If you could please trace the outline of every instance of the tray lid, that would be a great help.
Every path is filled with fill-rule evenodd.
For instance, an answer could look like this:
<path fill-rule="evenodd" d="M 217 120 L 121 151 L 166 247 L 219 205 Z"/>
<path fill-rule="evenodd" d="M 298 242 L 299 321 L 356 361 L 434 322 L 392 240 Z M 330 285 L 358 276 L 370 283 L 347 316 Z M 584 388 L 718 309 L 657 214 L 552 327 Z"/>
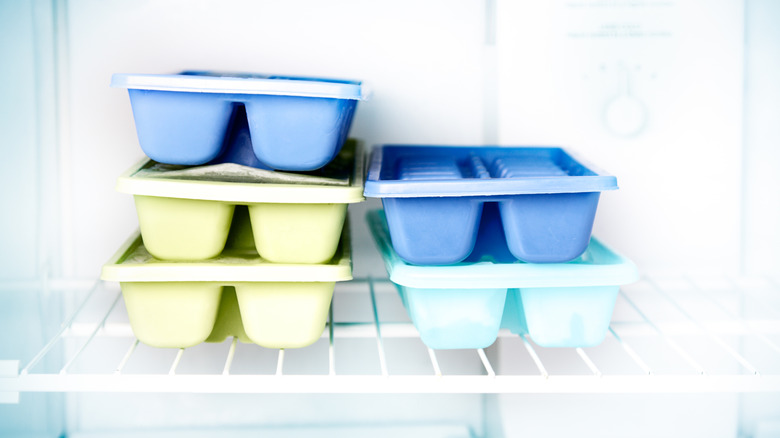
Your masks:
<path fill-rule="evenodd" d="M 336 253 L 330 262 L 322 264 L 292 264 L 272 263 L 263 259 L 253 250 L 227 248 L 216 258 L 194 262 L 163 261 L 156 259 L 149 254 L 143 244 L 140 232 L 136 231 L 128 239 L 102 268 L 101 279 L 106 281 L 129 282 L 217 282 L 229 284 L 240 282 L 333 282 L 352 280 L 349 232 L 346 224 Z"/>
<path fill-rule="evenodd" d="M 146 90 L 210 93 L 248 94 L 280 95 L 358 100 L 366 100 L 369 96 L 368 90 L 361 81 L 259 74 L 209 71 L 186 71 L 179 74 L 133 74 L 117 73 L 112 76 L 111 87 Z"/>
<path fill-rule="evenodd" d="M 354 203 L 363 201 L 364 157 L 362 143 L 356 140 L 348 140 L 335 159 L 323 168 L 310 172 L 290 172 L 270 171 L 231 163 L 193 167 L 166 165 L 144 158 L 126 171 L 117 179 L 116 190 L 126 194 L 243 203 Z"/>
<path fill-rule="evenodd" d="M 382 145 L 374 148 L 370 159 L 364 193 L 368 197 L 443 197 L 596 192 L 617 189 L 617 179 L 561 147 L 477 146 L 444 146 Z"/>

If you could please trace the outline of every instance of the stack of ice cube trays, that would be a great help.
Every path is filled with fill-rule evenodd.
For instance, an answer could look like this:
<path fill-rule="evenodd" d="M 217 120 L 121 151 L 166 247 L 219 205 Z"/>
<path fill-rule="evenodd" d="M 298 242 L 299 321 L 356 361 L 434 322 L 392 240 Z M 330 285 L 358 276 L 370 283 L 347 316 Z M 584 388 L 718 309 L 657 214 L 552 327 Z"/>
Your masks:
<path fill-rule="evenodd" d="M 102 279 L 120 282 L 132 329 L 139 340 L 151 346 L 184 348 L 206 341 L 220 342 L 229 336 L 271 348 L 296 348 L 314 343 L 323 333 L 335 283 L 352 279 L 348 227 L 345 223 L 348 204 L 363 201 L 363 147 L 346 138 L 358 101 L 365 98 L 361 82 L 321 79 L 200 72 L 187 72 L 177 75 L 114 75 L 111 86 L 128 88 L 139 142 L 148 157 L 135 165 L 118 179 L 117 190 L 134 196 L 140 228 L 103 268 Z"/>
<path fill-rule="evenodd" d="M 501 327 L 529 337 L 541 347 L 589 347 L 604 340 L 620 285 L 635 281 L 638 275 L 633 263 L 590 236 L 601 191 L 618 189 L 615 177 L 606 174 L 561 148 L 506 147 L 465 147 L 385 145 L 372 150 L 364 196 L 382 198 L 384 211 L 369 212 L 368 220 L 391 280 L 397 285 L 404 305 L 425 344 L 432 348 L 482 348 L 493 344 Z"/>

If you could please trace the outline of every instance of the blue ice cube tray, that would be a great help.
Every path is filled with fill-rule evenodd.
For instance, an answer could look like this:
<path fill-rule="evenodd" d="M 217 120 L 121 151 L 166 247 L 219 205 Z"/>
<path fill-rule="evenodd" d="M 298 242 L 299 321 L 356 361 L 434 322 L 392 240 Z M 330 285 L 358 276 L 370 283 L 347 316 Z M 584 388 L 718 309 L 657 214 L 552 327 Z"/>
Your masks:
<path fill-rule="evenodd" d="M 366 99 L 367 95 L 360 81 L 192 71 L 175 75 L 113 74 L 111 86 L 128 89 L 139 142 L 146 155 L 158 162 L 179 165 L 198 165 L 229 161 L 257 167 L 283 170 L 306 171 L 321 168 L 337 155 L 348 134 L 358 101 Z M 254 157 L 241 161 L 230 160 L 236 153 L 227 147 L 232 123 L 243 123 L 248 125 Z"/>
<path fill-rule="evenodd" d="M 572 260 L 581 255 L 588 244 L 601 191 L 617 189 L 616 178 L 575 157 L 572 153 L 557 147 L 474 147 L 385 145 L 376 147 L 371 156 L 364 195 L 382 199 L 388 222 L 393 246 L 400 257 L 409 263 L 425 265 L 441 265 L 457 263 L 465 259 L 473 251 L 485 204 L 497 202 L 509 250 L 519 260 L 536 263 L 558 263 Z"/>
<path fill-rule="evenodd" d="M 419 266 L 406 263 L 393 248 L 384 213 L 380 210 L 368 212 L 367 221 L 382 256 L 391 281 L 396 284 L 403 303 L 423 342 L 433 349 L 484 348 L 494 343 L 501 326 L 519 334 L 527 334 L 537 344 L 544 347 L 591 347 L 603 342 L 620 286 L 638 280 L 638 270 L 632 262 L 593 238 L 582 255 L 567 263 L 534 264 L 517 261 L 509 250 L 503 237 L 499 208 L 493 202 L 484 206 L 477 247 L 464 262 L 447 266 Z"/>

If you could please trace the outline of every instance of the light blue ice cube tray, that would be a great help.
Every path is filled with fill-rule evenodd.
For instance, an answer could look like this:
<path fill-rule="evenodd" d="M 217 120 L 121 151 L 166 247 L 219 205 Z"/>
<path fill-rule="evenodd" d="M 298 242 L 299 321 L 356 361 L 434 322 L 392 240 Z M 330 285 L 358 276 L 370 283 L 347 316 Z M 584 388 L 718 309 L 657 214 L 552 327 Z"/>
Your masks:
<path fill-rule="evenodd" d="M 572 153 L 558 147 L 463 147 L 386 145 L 376 147 L 371 155 L 364 196 L 382 198 L 394 248 L 402 259 L 412 264 L 437 265 L 457 263 L 468 257 L 474 247 L 484 204 L 497 202 L 510 252 L 518 259 L 535 263 L 558 263 L 572 260 L 582 254 L 588 244 L 601 191 L 617 189 L 616 178 L 575 157 Z"/>
<path fill-rule="evenodd" d="M 186 72 L 176 75 L 113 74 L 111 86 L 128 89 L 140 145 L 147 156 L 160 163 L 180 165 L 198 165 L 229 161 L 234 154 L 227 146 L 232 123 L 248 125 L 254 157 L 237 164 L 282 170 L 303 171 L 318 169 L 335 157 L 346 139 L 358 101 L 366 99 L 367 95 L 360 81 L 262 75 L 207 72 Z"/>
<path fill-rule="evenodd" d="M 478 245 L 466 261 L 451 266 L 419 266 L 406 263 L 393 248 L 384 213 L 378 210 L 367 214 L 369 226 L 382 256 L 391 281 L 396 284 L 403 302 L 424 343 L 433 349 L 483 348 L 493 344 L 502 326 L 516 333 L 527 333 L 536 344 L 545 347 L 588 347 L 598 345 L 605 337 L 620 286 L 638 280 L 638 270 L 632 262 L 593 238 L 584 253 L 569 263 L 533 264 L 516 261 L 510 252 L 502 233 L 498 209 L 495 204 L 486 204 L 479 232 Z"/>

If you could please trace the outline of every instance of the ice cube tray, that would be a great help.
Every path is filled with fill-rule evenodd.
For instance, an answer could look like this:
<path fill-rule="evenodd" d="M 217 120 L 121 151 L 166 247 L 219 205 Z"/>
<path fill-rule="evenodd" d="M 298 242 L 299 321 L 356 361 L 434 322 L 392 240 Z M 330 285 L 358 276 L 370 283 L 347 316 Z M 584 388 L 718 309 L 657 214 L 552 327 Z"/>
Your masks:
<path fill-rule="evenodd" d="M 284 170 L 312 170 L 323 166 L 335 156 L 346 139 L 358 101 L 368 97 L 360 81 L 250 74 L 192 71 L 174 75 L 128 74 L 114 74 L 110 86 L 128 89 L 139 142 L 147 156 L 161 163 L 185 165 L 200 165 L 208 163 L 227 153 L 225 147 L 231 123 L 238 114 L 251 133 L 251 143 L 258 166 Z"/>
<path fill-rule="evenodd" d="M 493 344 L 502 325 L 516 333 L 526 333 L 539 345 L 545 347 L 586 347 L 598 345 L 605 337 L 620 285 L 636 281 L 638 274 L 635 265 L 594 238 L 581 256 L 568 263 L 534 264 L 516 261 L 506 245 L 497 206 L 489 202 L 484 208 L 477 247 L 463 263 L 447 266 L 419 266 L 406 263 L 393 248 L 384 213 L 380 211 L 369 212 L 367 218 L 369 226 L 381 253 L 391 281 L 396 284 L 403 302 L 424 343 L 434 349 L 483 348 Z"/>
<path fill-rule="evenodd" d="M 363 149 L 357 141 L 351 141 L 329 165 L 317 171 L 306 174 L 291 174 L 261 170 L 233 164 L 186 168 L 164 165 L 145 159 L 132 167 L 118 179 L 116 189 L 134 196 L 141 232 L 146 249 L 155 257 L 164 260 L 193 261 L 216 257 L 224 249 L 230 229 L 250 235 L 259 254 L 267 261 L 282 263 L 322 263 L 331 259 L 335 253 L 345 218 L 348 204 L 363 201 Z M 249 221 L 233 220 L 235 216 L 249 216 Z"/>
<path fill-rule="evenodd" d="M 381 198 L 387 217 L 393 246 L 401 258 L 410 263 L 425 265 L 440 265 L 457 263 L 465 259 L 473 249 L 485 203 L 498 203 L 505 236 L 511 252 L 517 259 L 537 263 L 554 263 L 572 260 L 582 254 L 588 244 L 601 191 L 617 189 L 616 179 L 560 148 L 506 147 L 463 147 L 386 145 L 373 149 L 364 192 L 365 196 Z"/>
<path fill-rule="evenodd" d="M 329 263 L 313 265 L 267 263 L 252 250 L 238 245 L 227 249 L 216 259 L 197 262 L 174 262 L 157 260 L 151 256 L 144 246 L 139 234 L 133 235 L 102 269 L 102 280 L 120 282 L 132 330 L 139 340 L 150 346 L 168 348 L 186 348 L 205 341 L 221 342 L 228 336 L 235 336 L 243 342 L 252 342 L 268 348 L 297 348 L 309 345 L 320 337 L 324 329 L 335 283 L 352 279 L 348 232 L 346 226 L 339 249 Z"/>

